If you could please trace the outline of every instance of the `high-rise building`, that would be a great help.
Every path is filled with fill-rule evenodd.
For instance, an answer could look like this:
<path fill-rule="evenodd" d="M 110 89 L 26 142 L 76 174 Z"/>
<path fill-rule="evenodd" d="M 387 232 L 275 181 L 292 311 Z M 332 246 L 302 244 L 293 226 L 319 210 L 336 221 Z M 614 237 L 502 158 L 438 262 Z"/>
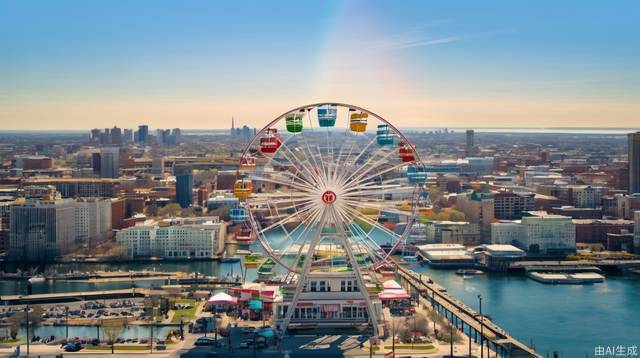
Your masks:
<path fill-rule="evenodd" d="M 230 129 L 230 133 L 231 137 L 232 137 L 236 136 L 236 132 L 234 118 L 232 115 L 232 124 Z"/>
<path fill-rule="evenodd" d="M 176 179 L 176 200 L 182 208 L 188 208 L 192 203 L 193 178 L 191 166 L 187 165 L 178 165 L 174 168 L 174 172 Z"/>
<path fill-rule="evenodd" d="M 96 142 L 100 141 L 101 131 L 99 128 L 95 128 L 91 130 L 91 139 Z"/>
<path fill-rule="evenodd" d="M 136 141 L 140 143 L 147 143 L 148 141 L 148 130 L 149 130 L 147 125 L 139 125 L 137 133 Z"/>
<path fill-rule="evenodd" d="M 127 143 L 128 142 L 133 142 L 134 139 L 133 134 L 133 130 L 131 129 L 124 129 L 123 134 L 123 139 L 122 137 L 123 142 Z"/>
<path fill-rule="evenodd" d="M 111 211 L 111 200 L 99 198 L 82 198 L 77 201 L 75 209 L 76 241 L 79 244 L 85 244 L 90 247 L 94 247 L 98 243 L 107 239 L 110 237 L 112 228 Z"/>
<path fill-rule="evenodd" d="M 634 193 L 640 193 L 640 131 L 638 132 L 628 134 L 628 150 L 629 172 L 629 192 L 633 194 Z"/>
<path fill-rule="evenodd" d="M 466 148 L 465 153 L 467 157 L 474 155 L 474 130 L 466 130 Z"/>
<path fill-rule="evenodd" d="M 494 194 L 494 212 L 495 218 L 503 220 L 509 220 L 520 219 L 524 212 L 534 210 L 535 205 L 535 193 L 523 193 L 504 190 L 505 191 L 500 191 Z"/>
<path fill-rule="evenodd" d="M 101 177 L 106 178 L 119 178 L 119 147 L 105 147 L 101 148 L 100 157 L 100 169 Z"/>
<path fill-rule="evenodd" d="M 635 253 L 640 253 L 640 211 L 635 211 L 634 216 L 634 249 Z"/>
<path fill-rule="evenodd" d="M 110 133 L 111 139 L 111 144 L 117 145 L 121 145 L 122 143 L 122 133 L 121 129 L 115 126 L 111 129 Z"/>
<path fill-rule="evenodd" d="M 1 202 L 0 205 L 0 252 L 5 252 L 9 250 L 10 246 L 10 219 L 11 207 L 16 204 L 13 200 L 9 202 Z"/>
<path fill-rule="evenodd" d="M 42 200 L 28 200 L 24 205 L 16 205 L 11 207 L 10 231 L 10 247 L 9 260 L 24 262 L 41 262 L 50 261 L 58 256 L 72 252 L 76 247 L 75 207 L 76 203 L 74 199 Z"/>

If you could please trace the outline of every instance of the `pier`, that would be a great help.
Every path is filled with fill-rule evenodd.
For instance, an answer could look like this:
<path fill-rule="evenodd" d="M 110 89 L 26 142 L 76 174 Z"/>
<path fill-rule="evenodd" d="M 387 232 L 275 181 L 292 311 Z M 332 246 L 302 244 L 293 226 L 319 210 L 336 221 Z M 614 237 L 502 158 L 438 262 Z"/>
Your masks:
<path fill-rule="evenodd" d="M 5 305 L 34 304 L 49 303 L 57 303 L 89 300 L 127 298 L 136 297 L 145 297 L 149 292 L 149 290 L 144 288 L 131 288 L 129 289 L 110 290 L 98 291 L 68 292 L 60 293 L 35 294 L 27 295 L 8 295 L 0 297 L 0 304 Z"/>
<path fill-rule="evenodd" d="M 414 292 L 431 304 L 437 312 L 443 315 L 458 329 L 468 335 L 469 340 L 473 339 L 476 343 L 483 343 L 489 349 L 495 352 L 497 357 L 509 357 L 513 358 L 526 357 L 543 358 L 535 350 L 511 336 L 501 328 L 485 317 L 481 320 L 480 314 L 448 294 L 444 288 L 434 283 L 426 282 L 427 277 L 397 264 L 397 271 L 402 283 L 406 286 L 409 292 Z"/>

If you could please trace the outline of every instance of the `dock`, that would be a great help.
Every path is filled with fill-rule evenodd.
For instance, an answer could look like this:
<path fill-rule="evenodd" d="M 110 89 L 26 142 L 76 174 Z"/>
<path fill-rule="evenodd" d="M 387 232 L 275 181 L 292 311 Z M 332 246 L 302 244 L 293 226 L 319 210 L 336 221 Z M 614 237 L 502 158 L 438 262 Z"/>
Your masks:
<path fill-rule="evenodd" d="M 487 318 L 482 319 L 478 313 L 460 301 L 448 294 L 444 288 L 435 283 L 427 283 L 427 277 L 397 264 L 397 272 L 408 292 L 414 293 L 432 304 L 437 311 L 444 316 L 458 329 L 466 333 L 471 341 L 472 335 L 476 343 L 482 343 L 495 352 L 497 357 L 508 357 L 512 358 L 527 357 L 544 358 L 539 354 L 535 350 L 511 336 L 505 331 Z"/>
<path fill-rule="evenodd" d="M 144 288 L 132 288 L 128 289 L 111 290 L 97 291 L 70 292 L 58 293 L 37 294 L 25 295 L 10 295 L 0 296 L 0 305 L 40 304 L 45 303 L 57 303 L 77 301 L 127 298 L 138 297 L 145 297 L 149 292 L 149 290 Z"/>

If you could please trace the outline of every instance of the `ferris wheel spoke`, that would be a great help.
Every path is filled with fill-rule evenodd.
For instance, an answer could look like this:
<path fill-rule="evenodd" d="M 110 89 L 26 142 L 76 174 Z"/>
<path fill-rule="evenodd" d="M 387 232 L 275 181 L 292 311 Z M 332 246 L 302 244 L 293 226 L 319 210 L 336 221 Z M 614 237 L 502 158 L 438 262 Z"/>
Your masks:
<path fill-rule="evenodd" d="M 258 182 L 269 182 L 269 183 L 282 185 L 294 189 L 299 190 L 308 189 L 304 192 L 312 193 L 316 190 L 314 187 L 306 183 L 295 183 L 300 185 L 300 187 L 295 186 L 290 182 L 285 180 L 281 180 L 280 178 L 276 179 L 271 176 L 269 177 L 263 176 L 252 175 L 248 177 L 250 180 Z"/>
<path fill-rule="evenodd" d="M 395 152 L 390 152 L 372 164 L 370 163 L 374 156 L 370 157 L 370 158 L 353 172 L 349 177 L 342 181 L 343 185 L 348 185 L 354 182 L 358 182 L 360 178 L 361 178 L 368 173 L 382 165 L 388 163 L 389 157 Z"/>
<path fill-rule="evenodd" d="M 271 224 L 265 228 L 260 230 L 260 233 L 263 233 L 267 231 L 271 230 L 288 222 L 297 218 L 296 217 L 295 215 L 281 215 L 285 217 L 284 218 L 284 219 L 278 221 L 272 224 Z M 313 205 L 307 205 L 309 206 L 299 211 L 299 214 L 314 209 Z M 280 217 L 282 216 L 278 216 L 276 217 Z"/>
<path fill-rule="evenodd" d="M 348 211 L 349 209 L 353 215 L 354 213 L 354 218 L 358 218 L 363 220 L 379 229 L 395 238 L 399 238 L 399 235 L 391 231 L 385 227 L 381 225 L 376 221 L 372 220 L 368 217 L 359 212 L 356 208 L 346 205 Z"/>
<path fill-rule="evenodd" d="M 306 160 L 301 160 L 289 161 L 293 164 L 299 164 L 307 173 L 310 177 L 314 179 L 316 185 L 321 183 L 321 177 L 317 175 L 311 167 L 309 161 L 306 157 L 306 154 L 302 153 Z M 283 149 L 293 158 L 297 158 L 295 154 L 291 150 L 284 142 L 280 148 Z M 309 183 L 312 185 L 313 187 L 313 183 Z"/>
<path fill-rule="evenodd" d="M 353 179 L 350 183 L 355 187 L 356 187 L 361 183 L 365 182 L 365 183 L 375 178 L 387 173 L 392 172 L 406 166 L 406 163 L 402 163 L 395 165 L 381 171 L 376 171 L 375 174 L 371 175 L 364 179 L 362 179 L 362 175 L 358 177 Z M 361 174 L 365 174 L 379 167 L 379 165 L 377 166 L 373 166 L 365 172 Z"/>

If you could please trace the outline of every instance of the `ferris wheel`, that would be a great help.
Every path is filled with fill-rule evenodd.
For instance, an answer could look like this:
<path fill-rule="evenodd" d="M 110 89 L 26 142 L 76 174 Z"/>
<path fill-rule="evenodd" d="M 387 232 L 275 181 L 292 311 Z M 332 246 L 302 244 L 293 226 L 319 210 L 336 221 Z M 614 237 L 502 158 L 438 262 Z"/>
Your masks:
<path fill-rule="evenodd" d="M 371 269 L 387 261 L 389 256 L 404 242 L 421 203 L 427 176 L 414 147 L 399 130 L 380 116 L 357 106 L 334 103 L 319 103 L 293 109 L 276 118 L 256 134 L 242 154 L 234 191 L 243 204 L 231 214 L 236 224 L 244 221 L 244 230 L 249 230 L 257 237 L 269 256 L 285 270 L 296 273 L 311 270 L 328 272 Z"/>

